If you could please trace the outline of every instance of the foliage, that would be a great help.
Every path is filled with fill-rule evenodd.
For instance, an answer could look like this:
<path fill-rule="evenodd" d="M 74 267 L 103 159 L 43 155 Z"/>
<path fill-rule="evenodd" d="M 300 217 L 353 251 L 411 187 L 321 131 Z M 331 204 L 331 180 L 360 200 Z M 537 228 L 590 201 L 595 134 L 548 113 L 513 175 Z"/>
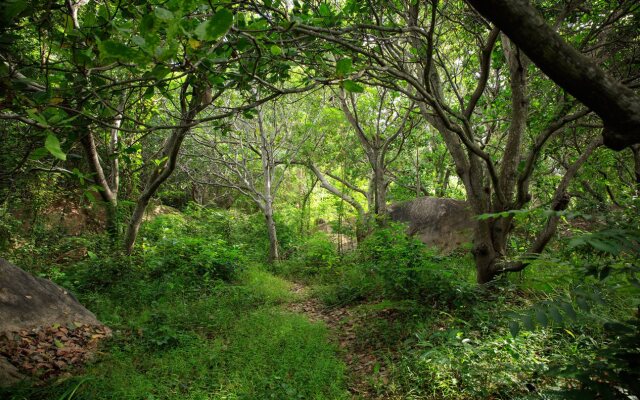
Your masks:
<path fill-rule="evenodd" d="M 638 396 L 638 331 L 640 146 L 616 153 L 601 148 L 602 121 L 541 72 L 511 40 L 462 1 L 406 2 L 162 1 L 111 2 L 7 0 L 0 7 L 0 255 L 30 271 L 65 285 L 114 329 L 114 338 L 80 376 L 38 387 L 20 387 L 2 398 L 347 398 L 345 368 L 326 328 L 284 308 L 294 298 L 291 284 L 274 273 L 312 285 L 310 293 L 345 317 L 360 312 L 369 317 L 346 326 L 360 347 L 385 360 L 386 380 L 368 382 L 382 398 L 509 398 L 545 395 L 611 397 Z M 638 88 L 639 11 L 634 2 L 535 2 L 542 15 L 569 44 L 607 69 L 612 81 Z M 389 203 L 433 195 L 465 200 L 476 217 L 472 252 L 441 255 L 427 248 L 384 214 Z M 352 236 L 357 250 L 338 255 L 333 238 L 335 233 Z M 62 223 L 82 210 L 88 211 L 78 230 L 71 233 Z M 157 216 L 143 211 L 160 202 L 181 211 Z M 332 228 L 331 236 L 313 230 L 314 221 Z M 382 365 L 375 365 L 371 375 L 382 375 Z"/>
<path fill-rule="evenodd" d="M 168 274 L 186 277 L 193 276 L 194 282 L 200 279 L 205 282 L 218 279 L 226 281 L 230 281 L 235 278 L 245 261 L 242 256 L 240 245 L 231 245 L 219 236 L 210 234 L 200 237 L 175 234 L 185 230 L 185 226 L 179 223 L 180 218 L 173 216 L 161 216 L 156 218 L 153 224 L 146 227 L 149 236 L 157 238 L 151 245 L 145 246 L 143 256 L 148 269 L 148 273 L 154 276 L 159 276 Z"/>
<path fill-rule="evenodd" d="M 426 248 L 421 242 L 406 234 L 406 227 L 401 224 L 390 224 L 389 227 L 377 229 L 362 242 L 356 251 L 343 258 L 339 266 L 327 270 L 321 275 L 325 286 L 319 289 L 319 293 L 326 303 L 333 305 L 353 304 L 366 300 L 386 299 L 403 300 L 414 300 L 421 304 L 429 304 L 435 307 L 453 308 L 474 302 L 478 294 L 477 290 L 455 264 L 461 263 L 466 266 L 469 261 L 455 256 L 447 257 L 439 256 Z"/>
<path fill-rule="evenodd" d="M 321 232 L 317 232 L 304 239 L 297 247 L 289 260 L 281 261 L 275 268 L 281 274 L 303 279 L 325 273 L 329 270 L 336 267 L 340 259 L 335 245 L 325 233 Z"/>

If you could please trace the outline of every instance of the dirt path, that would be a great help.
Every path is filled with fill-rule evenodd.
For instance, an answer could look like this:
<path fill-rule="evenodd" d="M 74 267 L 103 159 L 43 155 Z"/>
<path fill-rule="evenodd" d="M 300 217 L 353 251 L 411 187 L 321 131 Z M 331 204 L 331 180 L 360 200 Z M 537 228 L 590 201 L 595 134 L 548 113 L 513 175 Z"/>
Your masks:
<path fill-rule="evenodd" d="M 348 372 L 348 388 L 355 399 L 379 399 L 384 398 L 376 395 L 373 385 L 375 381 L 384 385 L 387 381 L 387 374 L 382 364 L 371 351 L 367 351 L 357 344 L 356 330 L 362 322 L 363 317 L 352 308 L 347 307 L 327 308 L 317 299 L 310 296 L 309 287 L 298 283 L 293 283 L 292 290 L 300 299 L 287 305 L 288 310 L 297 313 L 304 314 L 310 321 L 326 323 L 332 334 L 332 339 L 338 344 L 342 351 L 342 356 L 347 366 Z"/>

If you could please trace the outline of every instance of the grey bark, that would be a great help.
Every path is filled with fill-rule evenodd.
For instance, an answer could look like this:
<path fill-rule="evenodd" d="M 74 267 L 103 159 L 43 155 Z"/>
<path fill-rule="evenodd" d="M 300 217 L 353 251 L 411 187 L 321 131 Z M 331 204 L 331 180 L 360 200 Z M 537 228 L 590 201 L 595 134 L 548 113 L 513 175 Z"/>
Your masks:
<path fill-rule="evenodd" d="M 596 62 L 582 54 L 562 39 L 528 0 L 467 0 L 477 11 L 492 22 L 508 35 L 542 71 L 561 87 L 567 91 L 600 116 L 604 123 L 603 136 L 605 146 L 615 150 L 620 150 L 632 144 L 640 143 L 640 97 L 627 87 L 607 74 Z"/>

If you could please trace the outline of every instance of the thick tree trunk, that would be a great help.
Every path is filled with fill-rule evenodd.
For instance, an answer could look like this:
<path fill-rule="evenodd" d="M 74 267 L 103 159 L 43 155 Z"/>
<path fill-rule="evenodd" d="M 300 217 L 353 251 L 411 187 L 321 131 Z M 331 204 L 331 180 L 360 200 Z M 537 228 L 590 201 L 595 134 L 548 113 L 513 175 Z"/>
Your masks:
<path fill-rule="evenodd" d="M 493 280 L 496 275 L 495 268 L 495 264 L 499 255 L 495 250 L 495 244 L 492 238 L 492 226 L 495 221 L 487 220 L 478 221 L 474 232 L 474 243 L 472 252 L 474 257 L 474 261 L 476 266 L 476 279 L 479 284 L 484 284 Z"/>
<path fill-rule="evenodd" d="M 377 217 L 384 218 L 387 212 L 386 201 L 386 189 L 387 187 L 385 178 L 384 167 L 382 164 L 382 160 L 378 160 L 378 161 L 374 167 L 374 175 L 373 173 L 374 180 L 373 184 L 374 188 L 374 212 Z"/>
<path fill-rule="evenodd" d="M 493 190 L 502 190 L 502 196 L 505 200 L 506 204 L 500 204 L 496 195 L 494 199 L 493 213 L 513 209 L 514 203 L 514 195 L 516 187 L 517 168 L 521 157 L 521 142 L 525 134 L 528 115 L 527 74 L 528 61 L 521 52 L 506 36 L 502 34 L 502 41 L 506 60 L 509 67 L 511 96 L 511 117 L 505 149 L 502 159 L 499 179 L 500 187 Z M 492 234 L 495 250 L 499 256 L 505 256 L 507 251 L 507 238 L 513 227 L 513 217 L 505 217 L 494 221 L 492 228 Z"/>
<path fill-rule="evenodd" d="M 547 75 L 556 83 L 598 114 L 604 122 L 603 136 L 605 145 L 615 150 L 620 150 L 632 144 L 640 143 L 640 97 L 629 88 L 611 77 L 596 63 L 565 42 L 544 19 L 535 7 L 527 0 L 467 0 L 477 11 L 496 25 Z"/>

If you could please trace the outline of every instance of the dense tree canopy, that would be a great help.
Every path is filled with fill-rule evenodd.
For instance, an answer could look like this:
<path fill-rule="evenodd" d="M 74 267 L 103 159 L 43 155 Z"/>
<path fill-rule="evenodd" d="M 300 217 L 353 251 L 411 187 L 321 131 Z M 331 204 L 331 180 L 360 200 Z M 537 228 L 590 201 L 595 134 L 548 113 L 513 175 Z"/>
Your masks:
<path fill-rule="evenodd" d="M 638 7 L 629 1 L 611 7 L 599 2 L 584 4 L 542 4 L 539 12 L 514 3 L 512 8 L 471 2 L 489 21 L 463 2 L 347 2 L 343 4 L 267 2 L 200 3 L 196 2 L 120 3 L 69 2 L 61 4 L 12 0 L 3 7 L 2 53 L 3 105 L 7 153 L 18 154 L 17 160 L 7 160 L 7 179 L 32 170 L 76 176 L 89 195 L 97 193 L 107 212 L 107 230 L 119 240 L 118 203 L 123 178 L 131 182 L 125 197 L 135 202 L 123 239 L 126 251 L 131 254 L 146 206 L 179 165 L 185 138 L 194 135 L 193 156 L 213 143 L 219 161 L 201 164 L 205 177 L 188 174 L 196 183 L 217 175 L 217 185 L 260 193 L 259 207 L 272 209 L 272 184 L 279 187 L 286 170 L 272 183 L 278 165 L 307 167 L 328 190 L 353 206 L 365 224 L 362 194 L 371 213 L 381 216 L 386 213 L 387 192 L 391 183 L 422 192 L 420 159 L 440 158 L 444 163 L 430 164 L 440 182 L 438 194 L 445 195 L 452 182 L 463 189 L 475 215 L 521 209 L 530 204 L 536 171 L 545 167 L 546 146 L 574 132 L 576 150 L 582 156 L 558 166 L 567 170 L 546 207 L 558 212 L 567 208 L 569 183 L 599 145 L 599 119 L 590 114 L 592 109 L 604 119 L 604 143 L 618 149 L 633 142 L 637 103 L 633 90 L 638 76 L 636 54 Z M 506 262 L 508 237 L 516 224 L 512 217 L 479 220 L 473 241 L 479 282 L 487 282 L 500 273 L 525 267 Z M 343 164 L 341 172 L 319 169 L 325 150 L 298 152 L 302 143 L 323 138 L 353 143 L 356 137 L 368 168 Z M 340 138 L 333 132 L 300 133 L 286 120 L 313 119 L 326 112 L 287 97 L 301 92 L 343 112 Z M 540 253 L 554 232 L 553 216 L 527 252 Z M 297 115 L 285 109 L 270 116 L 274 125 L 266 129 L 263 113 L 277 97 L 288 98 L 278 107 L 297 108 Z M 231 146 L 238 146 L 263 158 L 262 172 L 248 172 L 247 159 Z M 577 67 L 595 70 L 580 78 L 558 75 L 572 70 L 568 65 L 553 63 L 565 59 Z M 415 178 L 394 174 L 392 164 L 404 165 L 412 159 Z M 508 13 L 520 10 L 522 26 L 504 26 Z M 240 137 L 248 130 L 259 130 L 262 143 Z M 561 87 L 555 85 L 531 65 L 530 58 Z M 261 190 L 246 178 L 262 176 Z M 276 142 L 285 140 L 287 151 L 275 151 Z M 235 184 L 221 169 L 245 180 Z M 603 110 L 620 102 L 620 111 Z M 328 179 L 338 181 L 345 189 L 340 191 Z M 198 142 L 199 130 L 209 138 Z M 539 43 L 523 38 L 531 36 L 541 39 Z M 444 147 L 447 154 L 435 156 Z M 501 8 L 505 15 L 491 12 Z"/>

